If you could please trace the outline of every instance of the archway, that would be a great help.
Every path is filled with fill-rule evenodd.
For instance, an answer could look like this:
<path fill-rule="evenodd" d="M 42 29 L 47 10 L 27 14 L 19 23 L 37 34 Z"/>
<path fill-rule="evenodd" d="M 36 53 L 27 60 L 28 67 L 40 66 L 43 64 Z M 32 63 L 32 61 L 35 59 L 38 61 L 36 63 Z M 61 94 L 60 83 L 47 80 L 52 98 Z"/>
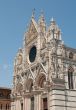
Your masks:
<path fill-rule="evenodd" d="M 44 90 L 46 79 L 46 75 L 44 73 L 40 73 L 37 77 L 36 81 L 38 86 L 39 87 L 43 89 L 44 91 L 45 89 Z M 44 94 L 41 95 L 42 98 L 40 99 L 41 101 L 40 105 L 41 103 L 41 109 L 44 110 L 48 110 L 48 102 L 47 95 L 46 93 L 44 97 Z"/>
<path fill-rule="evenodd" d="M 46 80 L 46 76 L 42 73 L 38 76 L 37 81 L 37 85 L 42 88 L 44 87 L 44 84 Z"/>

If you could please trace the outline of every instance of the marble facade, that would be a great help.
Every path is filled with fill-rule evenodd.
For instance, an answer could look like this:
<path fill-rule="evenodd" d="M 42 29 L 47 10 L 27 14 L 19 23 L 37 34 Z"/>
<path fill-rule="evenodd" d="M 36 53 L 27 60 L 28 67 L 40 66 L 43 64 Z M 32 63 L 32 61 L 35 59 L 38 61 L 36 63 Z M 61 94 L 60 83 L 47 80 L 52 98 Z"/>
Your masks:
<path fill-rule="evenodd" d="M 11 110 L 62 110 L 76 110 L 76 65 L 76 49 L 71 48 L 65 45 L 62 39 L 61 35 L 61 31 L 57 24 L 56 25 L 56 21 L 52 18 L 49 26 L 47 28 L 46 24 L 45 19 L 43 14 L 41 14 L 37 23 L 34 17 L 34 15 L 32 15 L 29 26 L 27 30 L 24 35 L 23 46 L 22 48 L 18 50 L 18 52 L 14 60 L 14 71 L 13 82 L 13 86 L 11 94 L 12 101 L 11 106 Z"/>

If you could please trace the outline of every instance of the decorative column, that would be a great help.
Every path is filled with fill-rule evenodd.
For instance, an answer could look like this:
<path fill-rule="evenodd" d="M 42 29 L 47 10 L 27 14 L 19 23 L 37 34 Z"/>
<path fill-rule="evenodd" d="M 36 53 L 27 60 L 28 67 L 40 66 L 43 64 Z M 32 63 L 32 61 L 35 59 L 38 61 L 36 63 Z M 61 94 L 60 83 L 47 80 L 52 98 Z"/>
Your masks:
<path fill-rule="evenodd" d="M 16 110 L 16 105 L 15 101 L 12 101 L 11 104 L 11 110 Z"/>
<path fill-rule="evenodd" d="M 36 93 L 35 98 L 34 104 L 35 103 L 34 109 L 37 110 L 41 110 L 41 94 L 37 94 Z"/>
<path fill-rule="evenodd" d="M 17 99 L 15 103 L 16 103 L 16 110 L 21 110 L 21 107 L 20 100 Z"/>
<path fill-rule="evenodd" d="M 25 96 L 24 101 L 24 110 L 31 110 L 31 101 L 29 96 Z"/>

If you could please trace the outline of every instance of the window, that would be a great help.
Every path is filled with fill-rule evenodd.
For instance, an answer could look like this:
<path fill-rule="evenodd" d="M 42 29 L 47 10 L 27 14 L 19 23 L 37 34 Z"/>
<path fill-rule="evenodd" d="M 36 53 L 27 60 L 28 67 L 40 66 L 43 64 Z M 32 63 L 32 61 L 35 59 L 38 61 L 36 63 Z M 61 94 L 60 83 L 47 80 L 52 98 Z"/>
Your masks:
<path fill-rule="evenodd" d="M 33 60 L 35 60 L 37 51 L 36 46 L 33 46 L 30 50 L 29 55 L 29 59 L 31 63 L 35 61 Z"/>
<path fill-rule="evenodd" d="M 73 59 L 73 53 L 71 51 L 69 54 L 69 58 L 72 59 Z"/>
<path fill-rule="evenodd" d="M 2 110 L 2 103 L 1 105 L 1 110 Z"/>
<path fill-rule="evenodd" d="M 43 98 L 43 110 L 48 110 L 47 99 L 48 98 Z"/>
<path fill-rule="evenodd" d="M 7 110 L 7 103 L 6 105 L 6 110 Z"/>
<path fill-rule="evenodd" d="M 68 83 L 69 89 L 73 89 L 73 69 L 74 68 L 70 67 L 68 73 Z"/>
<path fill-rule="evenodd" d="M 9 103 L 8 105 L 8 110 L 9 108 Z"/>
<path fill-rule="evenodd" d="M 3 96 L 3 93 L 1 91 L 0 93 L 0 98 L 4 97 Z"/>
<path fill-rule="evenodd" d="M 33 88 L 33 83 L 31 82 L 29 90 L 31 92 Z"/>
<path fill-rule="evenodd" d="M 21 110 L 23 110 L 23 103 L 21 103 Z"/>
<path fill-rule="evenodd" d="M 31 97 L 31 110 L 34 110 L 34 97 Z"/>
<path fill-rule="evenodd" d="M 39 78 L 38 86 L 42 88 L 44 88 L 44 83 L 46 82 L 46 78 L 45 75 L 41 74 Z"/>

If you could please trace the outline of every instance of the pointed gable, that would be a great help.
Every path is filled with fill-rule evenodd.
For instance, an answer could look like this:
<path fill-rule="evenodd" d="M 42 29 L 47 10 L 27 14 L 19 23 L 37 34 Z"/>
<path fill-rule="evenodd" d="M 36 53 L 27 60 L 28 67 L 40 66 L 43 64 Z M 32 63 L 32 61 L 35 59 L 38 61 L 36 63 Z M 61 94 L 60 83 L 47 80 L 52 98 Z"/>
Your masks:
<path fill-rule="evenodd" d="M 26 44 L 30 43 L 31 41 L 37 37 L 38 33 L 38 27 L 36 22 L 33 17 L 31 20 L 30 26 L 29 24 L 29 28 L 27 32 L 26 39 Z"/>

